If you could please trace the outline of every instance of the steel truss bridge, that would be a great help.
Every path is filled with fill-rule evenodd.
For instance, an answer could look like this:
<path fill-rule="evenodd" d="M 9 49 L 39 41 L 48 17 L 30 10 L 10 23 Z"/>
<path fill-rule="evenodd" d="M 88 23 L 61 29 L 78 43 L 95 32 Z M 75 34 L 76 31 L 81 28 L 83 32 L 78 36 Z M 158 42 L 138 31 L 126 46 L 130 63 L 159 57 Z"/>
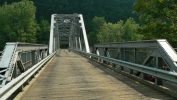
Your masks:
<path fill-rule="evenodd" d="M 0 100 L 13 99 L 35 100 L 52 99 L 57 99 L 55 100 L 64 99 L 68 100 L 71 99 L 78 100 L 89 99 L 134 100 L 150 100 L 158 99 L 171 100 L 177 98 L 177 54 L 173 47 L 164 39 L 144 41 L 119 43 L 114 43 L 96 44 L 90 49 L 85 28 L 83 17 L 81 14 L 53 14 L 51 17 L 51 25 L 49 45 L 14 42 L 8 42 L 1 53 L 0 64 Z M 30 87 L 26 91 L 25 87 Z M 61 47 L 68 48 L 63 50 Z M 154 80 L 149 80 L 150 77 Z M 24 94 L 21 96 L 18 94 Z"/>

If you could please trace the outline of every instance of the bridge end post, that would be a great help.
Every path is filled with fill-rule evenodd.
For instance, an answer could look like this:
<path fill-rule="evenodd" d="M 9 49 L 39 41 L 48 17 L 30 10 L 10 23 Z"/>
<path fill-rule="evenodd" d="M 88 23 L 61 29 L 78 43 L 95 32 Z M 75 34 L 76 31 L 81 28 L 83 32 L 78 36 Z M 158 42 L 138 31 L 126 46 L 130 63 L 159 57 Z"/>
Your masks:
<path fill-rule="evenodd" d="M 49 41 L 50 39 L 49 44 L 49 54 L 51 54 L 53 52 L 54 48 L 53 49 L 54 46 L 54 42 L 53 44 L 54 40 L 54 30 L 55 26 L 54 25 L 56 22 L 54 18 L 55 18 L 56 14 L 52 14 L 51 17 L 51 22 L 50 33 L 50 37 Z"/>
<path fill-rule="evenodd" d="M 80 20 L 79 22 L 81 23 L 81 26 L 83 34 L 84 41 L 87 54 L 88 53 L 90 53 L 90 50 L 88 41 L 86 31 L 84 22 L 82 14 L 79 14 Z"/>

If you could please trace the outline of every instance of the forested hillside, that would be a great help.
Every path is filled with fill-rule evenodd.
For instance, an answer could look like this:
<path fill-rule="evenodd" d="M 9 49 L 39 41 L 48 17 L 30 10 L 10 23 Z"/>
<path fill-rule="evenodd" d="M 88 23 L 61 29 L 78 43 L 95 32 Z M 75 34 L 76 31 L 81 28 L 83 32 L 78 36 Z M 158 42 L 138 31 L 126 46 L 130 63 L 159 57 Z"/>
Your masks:
<path fill-rule="evenodd" d="M 72 14 L 74 13 L 83 14 L 90 45 L 97 43 L 109 42 L 132 41 L 144 39 L 155 39 L 164 38 L 168 40 L 172 45 L 176 47 L 177 37 L 177 14 L 176 10 L 177 10 L 177 0 L 0 0 L 0 50 L 2 50 L 6 42 L 28 42 L 41 43 L 48 44 L 49 38 L 50 22 L 51 14 Z"/>
<path fill-rule="evenodd" d="M 120 20 L 122 20 L 126 21 L 129 17 L 133 17 L 136 21 L 138 21 L 138 17 L 137 15 L 132 13 L 133 11 L 133 4 L 134 4 L 136 0 L 30 0 L 33 1 L 37 9 L 36 16 L 37 21 L 40 21 L 41 19 L 45 19 L 49 21 L 50 21 L 51 14 L 56 14 L 54 13 L 61 14 L 71 14 L 76 13 L 83 14 L 86 26 L 86 28 L 88 32 L 92 31 L 92 27 L 91 20 L 96 16 L 102 17 L 103 15 L 107 22 L 110 22 L 115 23 Z M 10 3 L 20 1 L 22 0 L 0 0 L 0 4 L 2 4 L 5 2 Z"/>
<path fill-rule="evenodd" d="M 112 1 L 107 0 L 0 0 L 1 10 L 1 16 L 5 16 L 0 18 L 2 21 L 0 23 L 6 23 L 6 25 L 2 25 L 0 30 L 1 34 L 0 36 L 4 38 L 0 41 L 0 47 L 1 51 L 7 41 L 12 42 L 20 41 L 21 42 L 28 42 L 43 43 L 48 44 L 49 39 L 49 35 L 51 14 L 72 14 L 74 13 L 83 14 L 86 27 L 87 33 L 93 33 L 95 28 L 93 24 L 94 24 L 92 20 L 95 16 L 102 17 L 104 17 L 105 21 L 105 22 L 116 23 L 120 20 L 126 21 L 129 17 L 131 17 L 138 21 L 138 17 L 137 15 L 132 13 L 134 8 L 133 5 L 136 0 L 110 0 Z M 19 23 L 23 23 L 22 19 L 20 22 L 20 17 L 28 17 L 32 19 L 30 25 L 26 23 L 23 24 L 26 25 L 31 28 L 24 27 Z M 31 7 L 25 6 L 25 5 L 30 2 Z M 18 4 L 22 1 L 24 2 L 26 1 L 26 3 L 21 3 L 24 5 Z M 33 14 L 33 16 L 29 16 L 27 15 L 32 14 Z M 31 32 L 31 34 L 28 33 L 29 29 Z M 29 10 L 33 8 L 33 12 Z M 18 16 L 14 16 L 16 15 L 15 13 L 19 14 Z M 93 35 L 97 37 L 97 33 Z M 8 10 L 8 13 L 3 11 Z M 92 42 L 92 45 L 94 43 L 98 43 L 96 42 Z M 25 8 L 25 10 L 20 10 L 24 8 Z M 27 20 L 29 19 L 24 19 L 24 21 Z M 4 17 L 7 16 L 10 15 L 9 17 Z M 5 20 L 3 22 L 3 19 L 7 19 Z M 10 9 L 6 9 L 6 7 L 8 8 Z M 26 14 L 27 16 L 23 16 Z M 28 11 L 27 8 L 29 8 L 29 9 Z M 8 23 L 4 22 L 7 21 Z M 19 15 L 22 14 L 22 16 Z M 91 40 L 92 41 L 92 37 Z"/>

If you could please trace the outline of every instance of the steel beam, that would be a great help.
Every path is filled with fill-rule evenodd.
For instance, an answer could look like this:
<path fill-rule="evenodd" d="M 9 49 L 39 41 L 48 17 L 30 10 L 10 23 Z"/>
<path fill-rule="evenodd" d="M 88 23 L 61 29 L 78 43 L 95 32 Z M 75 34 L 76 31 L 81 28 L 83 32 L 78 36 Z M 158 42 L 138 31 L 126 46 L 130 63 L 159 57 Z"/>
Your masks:
<path fill-rule="evenodd" d="M 2 87 L 12 80 L 12 79 L 17 77 L 17 76 L 25 71 L 30 67 L 40 60 L 41 60 L 40 54 L 37 53 L 40 51 L 47 50 L 48 48 L 48 46 L 46 45 L 38 44 L 26 43 L 14 42 L 10 43 L 11 42 L 7 43 L 3 51 L 2 56 L 0 63 L 0 88 Z M 17 74 L 17 70 L 18 68 L 19 72 Z"/>

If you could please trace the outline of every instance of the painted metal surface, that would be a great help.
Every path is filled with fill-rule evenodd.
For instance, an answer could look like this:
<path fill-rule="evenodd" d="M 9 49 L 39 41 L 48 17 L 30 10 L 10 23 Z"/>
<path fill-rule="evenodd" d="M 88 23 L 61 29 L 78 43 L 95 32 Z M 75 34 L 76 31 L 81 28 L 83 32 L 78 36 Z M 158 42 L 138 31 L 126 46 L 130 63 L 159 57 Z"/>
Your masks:
<path fill-rule="evenodd" d="M 34 75 L 47 61 L 52 58 L 57 51 L 54 52 L 48 56 L 44 59 L 42 60 L 38 63 L 25 72 L 23 73 L 18 77 L 14 79 L 9 83 L 0 89 L 0 98 L 1 100 L 5 100 L 9 97 L 20 87 L 31 77 L 33 76 L 31 75 Z"/>
<path fill-rule="evenodd" d="M 111 62 L 117 65 L 122 66 L 138 71 L 151 75 L 155 76 L 156 77 L 163 78 L 161 79 L 167 80 L 172 82 L 177 83 L 177 78 L 176 80 L 177 76 L 177 73 L 171 72 L 170 72 L 163 70 L 158 69 L 149 67 L 142 65 L 129 62 L 116 59 L 108 57 L 102 56 L 95 54 L 91 53 L 87 53 L 82 51 L 76 50 L 72 50 L 75 51 L 76 51 L 80 53 L 85 55 L 90 56 L 103 60 L 110 62 Z"/>
<path fill-rule="evenodd" d="M 90 52 L 89 45 L 87 37 L 86 31 L 82 14 L 53 14 L 52 17 L 51 22 L 50 39 L 49 49 L 49 53 L 52 53 L 52 50 L 62 48 L 62 47 L 67 48 L 75 48 L 79 50 L 85 50 L 86 52 Z M 61 46 L 58 46 L 59 45 Z"/>
<path fill-rule="evenodd" d="M 17 44 L 15 43 L 7 45 L 6 44 L 4 51 L 3 56 L 2 54 L 2 58 L 0 62 L 0 68 L 8 68 L 10 65 L 11 60 L 14 54 Z"/>
<path fill-rule="evenodd" d="M 162 40 L 139 41 L 135 42 L 117 43 L 94 44 L 93 53 L 90 53 L 90 49 L 88 41 L 85 27 L 83 17 L 81 14 L 53 14 L 51 20 L 50 38 L 49 45 L 49 52 L 50 56 L 47 57 L 48 47 L 47 45 L 38 44 L 22 43 L 16 42 L 18 43 L 7 43 L 6 47 L 2 53 L 0 63 L 0 96 L 2 100 L 7 98 L 35 73 L 48 59 L 50 59 L 63 44 L 67 44 L 69 49 L 74 50 L 82 54 L 93 57 L 98 59 L 97 60 L 110 65 L 114 66 L 118 65 L 122 71 L 126 68 L 130 69 L 128 74 L 134 74 L 134 72 L 142 74 L 143 78 L 147 75 L 151 75 L 151 76 L 155 77 L 155 85 L 163 85 L 163 79 L 172 82 L 177 83 L 177 55 L 176 53 L 166 40 L 160 39 Z M 168 70 L 162 69 L 163 63 L 167 64 Z"/>
<path fill-rule="evenodd" d="M 50 31 L 50 35 L 49 48 L 49 53 L 50 55 L 53 51 L 53 44 L 54 30 L 55 26 L 53 25 L 56 23 L 54 19 L 56 15 L 54 14 L 52 15 L 51 16 L 51 24 Z"/>
<path fill-rule="evenodd" d="M 27 70 L 32 66 L 37 63 L 41 60 L 47 56 L 48 48 L 48 46 L 47 45 L 37 44 L 27 43 L 14 42 L 10 43 L 6 43 L 6 45 L 2 53 L 2 57 L 0 63 L 0 88 L 1 88 L 7 84 L 9 82 L 20 75 L 21 74 Z M 34 54 L 31 53 L 34 52 Z M 35 59 L 32 59 L 33 58 Z"/>
<path fill-rule="evenodd" d="M 114 55 L 118 55 L 120 57 L 116 58 L 121 60 L 133 62 L 140 64 L 150 64 L 150 61 L 153 57 L 157 62 L 159 58 L 160 59 L 163 60 L 152 67 L 155 67 L 159 69 L 162 69 L 163 64 L 161 63 L 166 63 L 170 71 L 177 72 L 177 63 L 176 65 L 177 59 L 177 54 L 176 52 L 165 39 L 159 39 L 157 40 L 140 41 L 134 42 L 116 43 L 99 44 L 95 44 L 94 46 L 94 50 L 98 50 L 103 53 L 102 54 L 103 56 L 104 48 L 108 48 L 108 50 L 111 54 L 113 50 L 114 51 L 118 53 L 117 54 L 113 53 Z M 115 58 L 117 57 L 112 55 L 111 58 Z M 133 57 L 131 61 L 129 60 L 132 56 Z M 137 54 L 139 54 L 138 58 L 137 55 Z M 139 63 L 138 61 L 139 59 Z M 140 57 L 142 58 L 139 58 Z"/>
<path fill-rule="evenodd" d="M 172 71 L 177 73 L 177 53 L 176 52 L 170 45 L 166 40 L 157 40 L 159 45 L 158 51 L 160 54 L 162 58 L 167 64 L 170 68 L 171 70 Z"/>
<path fill-rule="evenodd" d="M 86 52 L 90 52 L 86 31 L 84 23 L 83 16 L 80 14 L 53 14 L 51 17 L 50 39 L 49 44 L 49 51 L 47 45 L 37 44 L 25 43 L 15 42 L 11 43 L 7 43 L 5 48 L 1 55 L 0 68 L 0 87 L 2 91 L 0 95 L 4 95 L 1 99 L 5 99 L 24 83 L 24 79 L 22 83 L 17 83 L 15 87 L 10 87 L 7 83 L 15 85 L 14 84 L 14 80 L 20 79 L 23 77 L 19 77 L 30 70 L 32 66 L 36 66 L 37 67 L 41 66 L 39 62 L 44 59 L 47 55 L 48 50 L 50 55 L 51 54 L 60 48 L 61 43 L 63 42 L 69 45 L 69 48 L 74 48 L 80 50 L 85 50 Z M 13 89 L 6 94 L 5 93 L 4 88 Z M 30 77 L 24 76 L 26 80 Z"/>
<path fill-rule="evenodd" d="M 81 24 L 81 26 L 83 34 L 84 40 L 86 51 L 87 52 L 88 52 L 89 54 L 90 50 L 87 37 L 85 26 L 83 18 L 83 17 L 80 13 L 79 18 L 80 16 L 80 21 L 79 21 Z"/>
<path fill-rule="evenodd" d="M 68 52 L 68 50 L 66 49 L 61 49 L 54 57 L 51 62 L 48 63 L 42 73 L 38 76 L 37 80 L 33 82 L 32 86 L 29 86 L 29 89 L 25 91 L 25 89 L 21 95 L 20 95 L 15 98 L 15 100 L 42 100 L 46 99 L 55 100 L 157 100 L 175 100 L 174 98 L 148 86 L 140 83 L 116 72 L 107 68 L 96 62 L 90 59 L 88 59 L 77 54 L 73 52 Z"/>

